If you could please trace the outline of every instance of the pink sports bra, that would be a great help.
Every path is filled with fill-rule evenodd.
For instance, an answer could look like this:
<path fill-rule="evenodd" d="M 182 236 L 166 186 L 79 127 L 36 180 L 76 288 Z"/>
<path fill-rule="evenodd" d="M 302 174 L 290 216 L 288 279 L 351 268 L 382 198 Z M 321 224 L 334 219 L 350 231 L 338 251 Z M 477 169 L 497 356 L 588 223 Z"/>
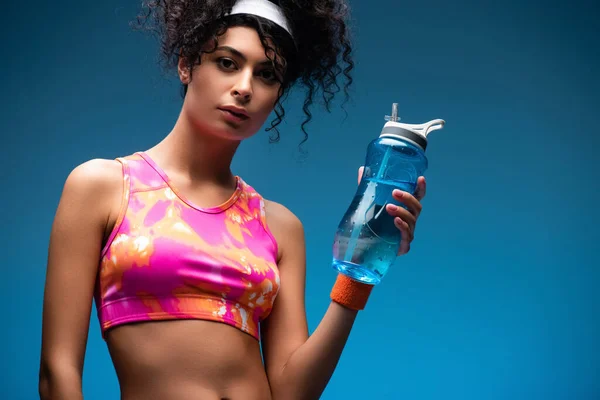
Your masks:
<path fill-rule="evenodd" d="M 259 339 L 259 323 L 269 315 L 280 286 L 277 263 L 277 244 L 266 224 L 263 198 L 251 187 L 237 176 L 237 189 L 228 201 L 216 207 L 200 208 L 191 203 L 174 187 L 165 173 L 145 153 L 139 152 L 120 159 L 123 169 L 124 195 L 115 226 L 101 254 L 100 267 L 94 295 L 103 337 L 108 329 L 124 324 L 143 321 L 185 319 L 198 319 L 216 321 L 231 325 Z"/>

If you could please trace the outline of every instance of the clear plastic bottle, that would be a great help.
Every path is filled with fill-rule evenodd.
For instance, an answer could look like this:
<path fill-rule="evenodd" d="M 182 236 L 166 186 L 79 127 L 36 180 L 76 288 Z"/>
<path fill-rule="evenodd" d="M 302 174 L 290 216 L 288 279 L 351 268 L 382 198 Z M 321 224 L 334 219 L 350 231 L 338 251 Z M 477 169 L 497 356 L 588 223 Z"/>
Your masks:
<path fill-rule="evenodd" d="M 374 285 L 381 281 L 396 258 L 402 234 L 393 223 L 394 218 L 386 210 L 386 205 L 391 203 L 402 207 L 406 207 L 392 198 L 392 191 L 397 188 L 410 193 L 415 193 L 418 177 L 424 174 L 428 166 L 428 161 L 425 152 L 427 145 L 427 136 L 431 131 L 443 128 L 445 121 L 438 119 L 419 125 L 406 124 L 398 122 L 397 111 L 397 103 L 393 103 L 392 116 L 385 118 L 389 121 L 384 126 L 380 136 L 371 142 L 368 147 L 362 178 L 353 200 L 344 215 L 339 225 L 335 236 L 333 248 L 333 268 L 355 280 Z"/>

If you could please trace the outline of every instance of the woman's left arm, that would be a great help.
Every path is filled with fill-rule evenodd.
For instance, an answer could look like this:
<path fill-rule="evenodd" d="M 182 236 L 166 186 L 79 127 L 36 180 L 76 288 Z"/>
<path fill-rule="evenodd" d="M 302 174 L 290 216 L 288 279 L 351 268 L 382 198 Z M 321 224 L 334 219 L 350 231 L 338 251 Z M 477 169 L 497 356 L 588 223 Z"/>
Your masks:
<path fill-rule="evenodd" d="M 305 291 L 306 257 L 304 231 L 301 222 L 293 213 L 283 206 L 273 202 L 267 202 L 267 222 L 278 243 L 280 251 L 278 264 L 280 273 L 280 289 L 270 316 L 261 325 L 261 331 L 263 354 L 273 400 L 291 400 L 318 399 L 321 395 L 333 374 L 356 318 L 357 312 L 332 301 L 323 318 L 313 333 L 309 337 L 305 308 Z M 402 209 L 396 210 L 388 209 L 389 213 L 401 219 L 396 225 L 403 233 L 404 242 L 400 245 L 399 254 L 405 254 L 413 237 L 414 227 L 421 209 L 420 200 L 424 196 L 425 188 L 424 179 L 420 177 L 417 194 L 413 196 L 405 192 L 397 192 L 393 195 L 408 207 L 409 211 Z"/>

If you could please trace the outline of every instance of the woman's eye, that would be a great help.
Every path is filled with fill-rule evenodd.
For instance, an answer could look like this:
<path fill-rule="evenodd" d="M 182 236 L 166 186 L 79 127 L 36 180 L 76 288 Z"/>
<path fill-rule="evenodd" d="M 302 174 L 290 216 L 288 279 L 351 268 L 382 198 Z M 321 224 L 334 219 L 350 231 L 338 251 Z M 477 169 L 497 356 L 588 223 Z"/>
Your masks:
<path fill-rule="evenodd" d="M 232 69 L 232 67 L 235 67 L 235 62 L 234 64 L 233 60 L 225 58 L 221 58 L 217 60 L 218 65 L 225 69 Z"/>
<path fill-rule="evenodd" d="M 264 79 L 271 82 L 272 81 L 273 82 L 278 81 L 278 78 L 274 70 L 268 69 L 264 69 L 266 70 L 262 70 L 259 75 Z"/>

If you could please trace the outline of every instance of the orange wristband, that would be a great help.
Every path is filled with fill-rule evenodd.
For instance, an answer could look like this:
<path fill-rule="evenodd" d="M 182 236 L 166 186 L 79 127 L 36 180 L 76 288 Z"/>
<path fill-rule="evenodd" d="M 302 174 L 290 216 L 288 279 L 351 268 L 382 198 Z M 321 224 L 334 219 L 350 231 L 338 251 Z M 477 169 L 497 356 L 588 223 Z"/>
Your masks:
<path fill-rule="evenodd" d="M 335 302 L 347 308 L 355 310 L 363 310 L 367 302 L 369 296 L 374 285 L 371 285 L 354 280 L 343 274 L 339 273 L 330 295 L 331 299 Z"/>

